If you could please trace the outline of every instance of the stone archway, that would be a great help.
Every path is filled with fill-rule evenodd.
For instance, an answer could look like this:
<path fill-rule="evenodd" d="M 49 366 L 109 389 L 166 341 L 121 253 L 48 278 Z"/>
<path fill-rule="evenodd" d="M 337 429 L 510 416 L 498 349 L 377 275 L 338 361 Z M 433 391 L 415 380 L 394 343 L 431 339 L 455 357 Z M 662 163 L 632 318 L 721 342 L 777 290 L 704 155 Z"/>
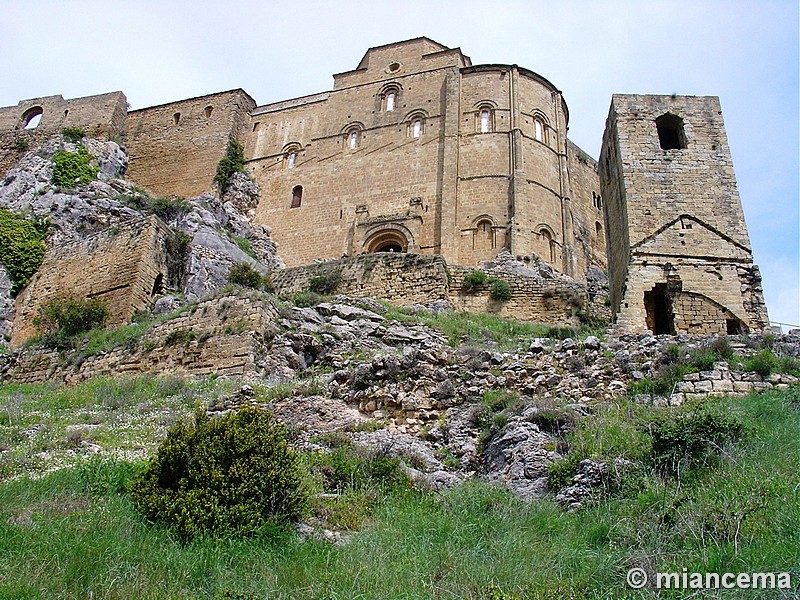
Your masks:
<path fill-rule="evenodd" d="M 387 252 L 394 253 L 404 253 L 408 252 L 409 246 L 409 240 L 403 232 L 397 229 L 383 229 L 371 235 L 364 244 L 364 252 L 369 253 Z"/>

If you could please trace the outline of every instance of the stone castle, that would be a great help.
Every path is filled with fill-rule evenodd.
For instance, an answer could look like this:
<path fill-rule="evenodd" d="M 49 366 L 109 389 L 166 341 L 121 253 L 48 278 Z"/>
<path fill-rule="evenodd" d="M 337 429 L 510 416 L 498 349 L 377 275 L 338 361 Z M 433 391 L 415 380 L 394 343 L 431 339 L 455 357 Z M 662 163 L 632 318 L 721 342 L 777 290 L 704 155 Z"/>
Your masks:
<path fill-rule="evenodd" d="M 735 333 L 760 330 L 768 325 L 758 270 L 754 264 L 718 100 L 712 97 L 614 95 L 598 163 L 568 139 L 569 110 L 561 92 L 547 79 L 518 65 L 473 65 L 468 56 L 424 37 L 369 49 L 355 69 L 335 75 L 331 91 L 260 106 L 241 89 L 130 111 L 122 92 L 69 100 L 54 96 L 21 101 L 17 106 L 0 108 L 0 168 L 4 173 L 19 157 L 19 140 L 34 145 L 69 127 L 81 127 L 89 136 L 121 140 L 130 157 L 126 178 L 159 196 L 191 197 L 213 190 L 215 169 L 231 138 L 242 142 L 247 172 L 261 189 L 252 217 L 253 222 L 270 226 L 287 267 L 376 253 L 435 255 L 454 267 L 474 267 L 506 250 L 522 264 L 543 264 L 580 282 L 592 266 L 609 270 L 611 307 L 621 328 L 667 333 Z"/>

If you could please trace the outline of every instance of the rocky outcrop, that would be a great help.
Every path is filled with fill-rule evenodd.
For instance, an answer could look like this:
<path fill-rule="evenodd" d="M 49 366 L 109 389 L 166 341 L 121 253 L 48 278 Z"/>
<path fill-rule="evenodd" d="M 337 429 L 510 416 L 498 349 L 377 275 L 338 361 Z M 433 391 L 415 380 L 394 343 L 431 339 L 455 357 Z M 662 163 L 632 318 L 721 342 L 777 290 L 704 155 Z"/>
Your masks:
<path fill-rule="evenodd" d="M 49 227 L 46 241 L 48 248 L 57 248 L 73 242 L 80 242 L 99 232 L 114 232 L 128 223 L 152 213 L 162 219 L 178 236 L 178 232 L 188 237 L 164 248 L 168 263 L 178 261 L 175 270 L 179 275 L 166 281 L 176 302 L 196 300 L 227 284 L 228 272 L 234 263 L 246 262 L 264 274 L 283 266 L 276 254 L 275 244 L 271 241 L 269 228 L 251 223 L 245 212 L 251 211 L 258 196 L 258 187 L 243 174 L 236 174 L 224 198 L 220 199 L 210 194 L 191 199 L 155 199 L 123 179 L 128 159 L 118 143 L 85 138 L 76 144 L 59 137 L 51 139 L 33 152 L 26 152 L 0 183 L 0 206 L 16 213 L 48 219 Z M 96 180 L 71 190 L 53 185 L 53 155 L 60 150 L 75 152 L 79 145 L 87 149 L 98 172 Z M 0 329 L 8 318 L 2 300 L 2 278 L 0 278 Z"/>

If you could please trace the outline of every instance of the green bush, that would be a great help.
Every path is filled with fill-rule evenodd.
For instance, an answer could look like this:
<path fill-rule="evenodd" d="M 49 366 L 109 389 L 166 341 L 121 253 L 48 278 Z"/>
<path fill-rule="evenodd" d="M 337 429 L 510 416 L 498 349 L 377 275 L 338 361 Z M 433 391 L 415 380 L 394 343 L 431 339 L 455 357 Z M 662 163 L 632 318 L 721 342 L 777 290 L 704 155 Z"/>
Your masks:
<path fill-rule="evenodd" d="M 19 138 L 14 141 L 14 147 L 17 152 L 24 152 L 28 150 L 30 145 L 27 139 Z"/>
<path fill-rule="evenodd" d="M 333 294 L 341 283 L 342 279 L 340 270 L 336 269 L 319 270 L 317 274 L 309 280 L 309 291 L 324 295 Z"/>
<path fill-rule="evenodd" d="M 169 222 L 191 210 L 191 205 L 185 200 L 178 198 L 147 198 L 145 203 L 144 210 L 153 214 L 165 221 Z"/>
<path fill-rule="evenodd" d="M 490 299 L 497 301 L 507 301 L 511 299 L 512 295 L 511 287 L 506 281 L 499 279 L 494 279 L 491 284 L 490 289 Z"/>
<path fill-rule="evenodd" d="M 228 143 L 225 154 L 218 163 L 214 181 L 219 187 L 220 194 L 224 194 L 230 185 L 233 175 L 238 172 L 244 172 L 244 151 L 242 145 L 236 139 L 231 139 Z"/>
<path fill-rule="evenodd" d="M 551 462 L 547 466 L 547 485 L 549 490 L 557 491 L 572 484 L 573 479 L 577 472 L 577 468 L 579 463 L 582 458 L 577 454 L 570 454 L 565 458 Z"/>
<path fill-rule="evenodd" d="M 4 209 L 0 209 L 0 262 L 6 269 L 12 281 L 12 294 L 16 295 L 29 281 L 40 265 L 44 257 L 45 249 L 42 241 L 46 232 L 46 225 L 33 222 Z"/>
<path fill-rule="evenodd" d="M 478 270 L 470 270 L 464 277 L 462 281 L 461 288 L 462 292 L 471 293 L 476 291 L 488 283 L 488 278 L 486 274 Z"/>
<path fill-rule="evenodd" d="M 95 179 L 100 168 L 91 164 L 93 158 L 84 146 L 79 146 L 76 152 L 70 152 L 63 150 L 56 151 L 53 156 L 53 169 L 52 182 L 56 185 L 66 188 L 71 188 L 78 184 L 85 184 L 90 182 Z"/>
<path fill-rule="evenodd" d="M 768 377 L 772 373 L 777 371 L 778 363 L 776 355 L 770 349 L 765 348 L 752 357 L 745 359 L 742 364 L 745 371 L 754 372 L 764 377 Z"/>
<path fill-rule="evenodd" d="M 233 265 L 229 271 L 228 278 L 228 282 L 234 285 L 238 285 L 255 289 L 260 289 L 264 283 L 265 278 L 247 262 L 241 262 Z"/>
<path fill-rule="evenodd" d="M 711 458 L 720 454 L 724 444 L 739 438 L 744 434 L 744 427 L 740 420 L 734 416 L 702 406 L 699 410 L 675 414 L 671 412 L 655 420 L 649 422 L 646 426 L 652 440 L 650 456 L 653 466 L 663 473 L 675 475 L 686 469 L 692 469 L 704 464 Z"/>
<path fill-rule="evenodd" d="M 52 337 L 67 338 L 92 329 L 102 327 L 110 316 L 110 312 L 105 303 L 97 298 L 82 298 L 56 297 L 44 303 L 39 307 L 37 316 L 33 320 L 33 324 L 46 335 Z"/>
<path fill-rule="evenodd" d="M 135 506 L 150 520 L 164 523 L 182 539 L 189 540 L 199 535 L 234 536 L 250 535 L 268 525 L 281 524 L 298 520 L 305 512 L 308 501 L 297 456 L 287 443 L 285 428 L 274 421 L 270 414 L 252 407 L 244 407 L 238 411 L 218 418 L 209 419 L 203 412 L 197 411 L 194 424 L 180 420 L 171 429 L 144 471 L 132 483 L 131 496 Z"/>
<path fill-rule="evenodd" d="M 70 142 L 75 143 L 79 142 L 85 135 L 84 129 L 76 128 L 62 128 L 62 134 L 65 139 Z"/>
<path fill-rule="evenodd" d="M 290 302 L 294 305 L 301 308 L 316 306 L 323 301 L 323 297 L 318 293 L 310 291 L 305 291 L 303 292 L 297 292 L 290 297 Z"/>

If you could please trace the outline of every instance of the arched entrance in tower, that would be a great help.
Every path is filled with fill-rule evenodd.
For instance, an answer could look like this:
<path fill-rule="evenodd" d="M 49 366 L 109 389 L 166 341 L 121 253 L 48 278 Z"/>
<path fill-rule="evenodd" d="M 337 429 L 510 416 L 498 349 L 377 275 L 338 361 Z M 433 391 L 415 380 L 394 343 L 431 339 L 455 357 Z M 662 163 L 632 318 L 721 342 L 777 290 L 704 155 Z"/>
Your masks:
<path fill-rule="evenodd" d="M 408 251 L 409 245 L 409 241 L 402 231 L 392 229 L 388 229 L 379 231 L 370 236 L 364 245 L 365 252 L 370 253 L 386 252 L 391 253 L 404 253 Z"/>

